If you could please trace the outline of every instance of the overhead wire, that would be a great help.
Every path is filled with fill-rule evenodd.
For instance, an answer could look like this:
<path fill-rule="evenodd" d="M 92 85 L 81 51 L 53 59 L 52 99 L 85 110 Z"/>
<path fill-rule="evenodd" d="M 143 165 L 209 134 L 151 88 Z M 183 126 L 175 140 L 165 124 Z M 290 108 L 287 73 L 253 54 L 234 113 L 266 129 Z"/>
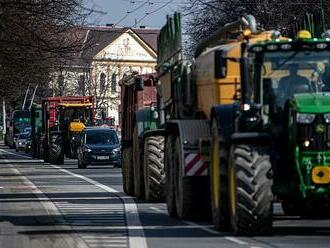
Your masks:
<path fill-rule="evenodd" d="M 135 25 L 139 24 L 142 21 L 147 17 L 159 11 L 164 8 L 168 5 L 174 1 L 175 0 L 171 0 L 169 1 L 168 1 L 163 5 L 152 11 L 147 13 L 135 23 Z"/>
<path fill-rule="evenodd" d="M 145 1 L 137 7 L 134 9 L 130 11 L 127 11 L 126 15 L 121 18 L 120 20 L 115 23 L 115 26 L 119 24 L 124 20 L 131 14 L 137 11 L 143 7 L 150 2 L 150 0 L 146 0 L 148 1 Z"/>

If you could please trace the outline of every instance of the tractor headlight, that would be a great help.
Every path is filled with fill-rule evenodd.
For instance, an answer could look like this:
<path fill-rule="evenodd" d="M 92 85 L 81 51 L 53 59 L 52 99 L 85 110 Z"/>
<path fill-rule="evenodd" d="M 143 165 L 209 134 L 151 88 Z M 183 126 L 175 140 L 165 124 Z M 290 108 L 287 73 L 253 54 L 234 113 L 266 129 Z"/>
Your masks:
<path fill-rule="evenodd" d="M 314 115 L 316 114 L 302 113 L 297 113 L 297 117 L 296 118 L 298 123 L 303 124 L 310 124 L 314 121 L 316 116 Z"/>
<path fill-rule="evenodd" d="M 324 119 L 326 123 L 330 123 L 330 113 L 326 113 L 325 115 L 324 113 Z"/>
<path fill-rule="evenodd" d="M 305 147 L 309 147 L 311 143 L 309 140 L 305 140 L 303 143 L 304 148 Z"/>

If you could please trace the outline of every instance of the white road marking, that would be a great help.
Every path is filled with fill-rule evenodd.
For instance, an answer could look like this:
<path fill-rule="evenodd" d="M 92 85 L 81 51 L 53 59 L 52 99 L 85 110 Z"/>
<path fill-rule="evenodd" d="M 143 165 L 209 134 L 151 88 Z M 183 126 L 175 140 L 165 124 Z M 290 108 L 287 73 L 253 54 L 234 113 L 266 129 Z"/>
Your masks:
<path fill-rule="evenodd" d="M 133 198 L 128 196 L 122 197 L 117 196 L 123 200 L 125 208 L 126 215 L 129 235 L 129 248 L 147 248 L 147 245 L 143 227 L 140 220 L 138 211 L 137 206 Z M 114 193 L 115 194 L 120 192 L 111 187 L 102 184 L 94 180 L 81 175 L 76 174 L 58 166 L 46 163 L 50 166 L 70 175 L 78 178 L 88 182 L 110 193 Z M 199 228 L 209 233 L 217 235 L 221 235 L 221 232 L 214 230 L 208 226 L 204 225 L 200 225 L 196 223 L 188 221 L 182 221 L 186 224 L 191 228 Z M 251 246 L 246 242 L 237 238 L 229 236 L 224 236 L 223 238 L 238 245 L 249 246 L 249 248 L 263 248 L 256 246 Z M 154 207 L 149 208 L 160 213 L 164 213 L 164 211 L 158 208 Z M 154 229 L 162 229 L 162 226 L 151 226 L 147 228 Z M 127 228 L 121 226 L 112 226 L 111 229 L 120 229 Z M 30 159 L 31 162 L 31 158 L 27 156 L 19 154 L 14 155 Z M 180 228 L 187 228 L 187 226 L 174 226 L 175 229 Z M 15 154 L 3 150 L 2 151 L 9 154 Z M 39 162 L 43 162 L 43 160 L 35 160 Z M 16 162 L 22 162 L 21 160 Z"/>
<path fill-rule="evenodd" d="M 233 242 L 240 245 L 248 245 L 248 243 L 237 238 L 233 237 L 223 237 L 227 240 Z"/>
<path fill-rule="evenodd" d="M 138 211 L 137 206 L 132 197 L 121 197 L 117 195 L 120 199 L 121 198 L 125 207 L 125 212 L 127 221 L 129 241 L 129 248 L 148 248 L 142 224 L 141 223 Z M 60 167 L 55 165 L 50 164 L 50 166 L 70 175 L 88 182 L 110 193 L 118 194 L 120 192 L 111 187 L 107 186 L 85 176 L 76 174 Z M 133 226 L 140 228 L 134 229 L 130 228 Z"/>
<path fill-rule="evenodd" d="M 210 225 L 200 225 L 196 223 L 188 221 L 182 221 L 191 227 L 196 227 L 205 231 L 212 234 L 217 235 L 221 235 L 222 233 L 213 229 L 212 229 Z M 248 243 L 237 238 L 228 236 L 224 236 L 223 238 L 231 242 L 241 245 L 249 245 Z M 156 207 L 150 207 L 150 209 L 160 213 L 164 213 L 164 211 Z M 253 246 L 249 248 L 262 248 L 260 247 Z"/>
<path fill-rule="evenodd" d="M 217 235 L 221 234 L 221 233 L 208 227 L 208 226 L 201 225 L 190 221 L 182 221 L 188 225 L 192 226 L 196 226 L 205 231 L 209 233 Z"/>
<path fill-rule="evenodd" d="M 48 197 L 33 184 L 28 178 L 23 175 L 15 168 L 10 164 L 9 160 L 3 159 L 3 160 L 11 166 L 11 168 L 17 176 L 21 178 L 24 183 L 25 184 L 31 187 L 31 191 L 39 201 L 40 203 L 44 208 L 47 213 L 48 216 L 53 217 L 51 216 L 56 216 L 58 224 L 63 223 L 65 223 L 65 221 L 57 208 Z M 74 241 L 71 241 L 76 243 L 78 247 L 87 248 L 89 248 L 88 247 L 84 241 L 77 236 Z M 72 228 L 68 227 L 64 227 L 67 229 L 72 230 Z M 0 150 L 0 151 L 4 152 L 9 153 L 1 149 Z"/>
<path fill-rule="evenodd" d="M 150 209 L 156 212 L 163 213 L 164 213 L 164 211 L 156 207 L 150 207 Z"/>

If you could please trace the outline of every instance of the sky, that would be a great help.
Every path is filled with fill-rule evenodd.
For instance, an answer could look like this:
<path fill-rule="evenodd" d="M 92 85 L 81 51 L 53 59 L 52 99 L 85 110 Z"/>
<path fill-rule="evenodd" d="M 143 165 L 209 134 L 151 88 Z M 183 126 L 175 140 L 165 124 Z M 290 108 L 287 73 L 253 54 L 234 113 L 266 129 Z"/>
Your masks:
<path fill-rule="evenodd" d="M 144 26 L 152 28 L 159 28 L 166 23 L 166 15 L 172 14 L 176 11 L 180 11 L 180 10 L 186 0 L 86 0 L 86 7 L 94 9 L 99 12 L 94 14 L 88 20 L 89 24 L 97 25 L 114 24 L 117 26 L 134 27 Z"/>

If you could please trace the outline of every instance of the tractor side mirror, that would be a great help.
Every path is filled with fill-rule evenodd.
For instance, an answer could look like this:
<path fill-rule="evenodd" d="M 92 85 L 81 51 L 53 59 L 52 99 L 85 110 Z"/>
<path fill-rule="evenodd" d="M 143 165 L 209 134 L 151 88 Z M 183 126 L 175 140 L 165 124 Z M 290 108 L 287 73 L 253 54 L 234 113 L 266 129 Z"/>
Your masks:
<path fill-rule="evenodd" d="M 225 54 L 224 52 L 220 50 L 216 50 L 215 53 L 214 65 L 215 67 L 215 78 L 218 79 L 225 78 L 227 75 L 227 59 L 225 58 Z"/>
<path fill-rule="evenodd" d="M 137 77 L 137 79 L 136 77 L 134 82 L 135 86 L 135 90 L 137 91 L 141 91 L 144 90 L 144 81 L 141 77 Z"/>

